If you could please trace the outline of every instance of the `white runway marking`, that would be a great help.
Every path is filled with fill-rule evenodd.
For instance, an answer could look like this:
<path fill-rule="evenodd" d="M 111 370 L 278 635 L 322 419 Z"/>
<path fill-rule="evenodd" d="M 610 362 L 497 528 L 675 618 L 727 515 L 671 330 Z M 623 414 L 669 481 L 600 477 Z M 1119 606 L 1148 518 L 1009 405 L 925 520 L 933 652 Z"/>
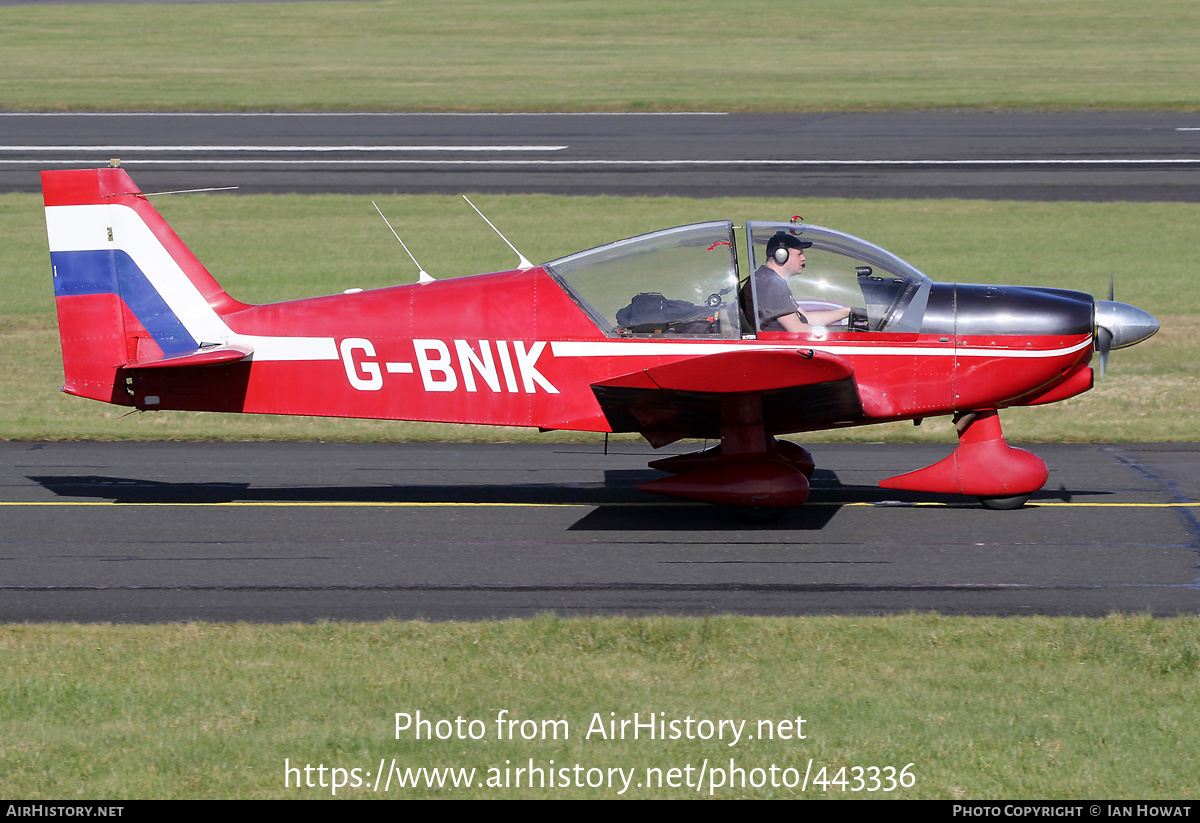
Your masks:
<path fill-rule="evenodd" d="M 312 117 L 692 117 L 727 116 L 729 112 L 698 112 L 0 112 L 0 117 Z"/>
<path fill-rule="evenodd" d="M 203 145 L 166 145 L 88 146 L 84 145 L 62 146 L 6 146 L 0 145 L 0 152 L 44 152 L 67 151 L 134 152 L 166 153 L 171 152 L 208 152 L 221 153 L 244 152 L 285 152 L 294 153 L 317 152 L 527 152 L 558 151 L 564 150 L 568 146 L 506 145 L 393 145 L 371 146 L 347 145 L 322 146 L 286 145 L 282 146 L 260 145 L 238 146 Z"/>

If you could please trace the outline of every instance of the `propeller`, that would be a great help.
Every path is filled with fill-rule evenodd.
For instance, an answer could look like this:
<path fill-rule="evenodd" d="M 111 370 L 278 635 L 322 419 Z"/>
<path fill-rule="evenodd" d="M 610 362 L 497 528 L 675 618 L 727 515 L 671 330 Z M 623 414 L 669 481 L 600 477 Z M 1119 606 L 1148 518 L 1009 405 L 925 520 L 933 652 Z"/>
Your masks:
<path fill-rule="evenodd" d="M 1097 316 L 1095 328 L 1095 347 L 1100 356 L 1099 369 L 1100 380 L 1104 380 L 1108 356 L 1111 349 L 1113 337 L 1109 328 L 1101 325 L 1099 316 Z M 1111 303 L 1115 301 L 1115 275 L 1110 272 L 1110 281 L 1107 301 L 1099 301 Z"/>
<path fill-rule="evenodd" d="M 1095 348 L 1099 355 L 1099 376 L 1102 381 L 1105 375 L 1108 356 L 1111 349 L 1112 341 L 1112 333 L 1106 328 L 1097 324 L 1096 329 L 1096 335 Z"/>
<path fill-rule="evenodd" d="M 1154 335 L 1160 328 L 1160 324 L 1153 315 L 1135 306 L 1114 301 L 1115 280 L 1110 274 L 1110 284 L 1108 292 L 1108 300 L 1095 300 L 1095 350 L 1100 354 L 1099 375 L 1103 380 L 1109 353 L 1112 349 L 1125 348 L 1145 340 Z"/>

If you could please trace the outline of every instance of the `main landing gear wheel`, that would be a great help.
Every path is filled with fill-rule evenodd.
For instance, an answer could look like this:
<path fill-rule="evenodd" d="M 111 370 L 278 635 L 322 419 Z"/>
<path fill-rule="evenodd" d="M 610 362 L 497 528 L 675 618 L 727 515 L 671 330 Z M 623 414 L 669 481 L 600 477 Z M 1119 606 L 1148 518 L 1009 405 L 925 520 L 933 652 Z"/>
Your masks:
<path fill-rule="evenodd" d="M 983 506 L 988 509 L 995 510 L 1011 510 L 1021 508 L 1031 497 L 1031 493 L 1004 497 L 985 497 L 981 496 L 978 498 Z"/>
<path fill-rule="evenodd" d="M 784 507 L 732 507 L 736 517 L 744 523 L 755 525 L 765 525 L 774 523 L 781 519 L 788 509 Z"/>

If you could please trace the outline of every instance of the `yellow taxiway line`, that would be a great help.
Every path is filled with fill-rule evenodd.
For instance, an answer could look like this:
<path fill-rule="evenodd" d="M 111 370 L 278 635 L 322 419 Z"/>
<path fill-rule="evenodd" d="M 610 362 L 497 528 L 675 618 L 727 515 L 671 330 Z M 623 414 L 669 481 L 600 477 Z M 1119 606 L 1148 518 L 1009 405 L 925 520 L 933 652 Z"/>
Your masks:
<path fill-rule="evenodd" d="M 491 502 L 343 501 L 239 501 L 217 502 L 146 502 L 96 501 L 0 501 L 0 507 L 133 507 L 345 507 L 397 507 L 401 508 L 450 507 L 515 507 L 519 508 L 570 507 L 582 508 L 623 507 L 702 506 L 710 504 L 684 501 L 640 502 L 541 503 Z M 1026 508 L 1183 508 L 1200 507 L 1200 502 L 1152 503 L 1120 503 L 1032 501 L 1026 504 Z M 809 508 L 836 506 L 894 508 L 923 507 L 943 507 L 947 508 L 976 507 L 974 502 L 966 500 L 962 503 L 885 501 L 840 503 L 835 501 L 813 502 L 804 505 Z"/>

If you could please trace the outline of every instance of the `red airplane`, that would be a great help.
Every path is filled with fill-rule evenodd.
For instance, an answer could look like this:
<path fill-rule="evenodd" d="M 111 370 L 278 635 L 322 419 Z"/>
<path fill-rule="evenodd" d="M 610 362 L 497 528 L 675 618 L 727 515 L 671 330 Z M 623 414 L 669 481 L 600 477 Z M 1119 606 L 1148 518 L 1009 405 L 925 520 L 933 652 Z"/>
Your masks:
<path fill-rule="evenodd" d="M 1015 508 L 1045 483 L 1049 471 L 1041 458 L 1004 442 L 998 409 L 1050 403 L 1080 394 L 1094 385 L 1090 357 L 1145 340 L 1159 329 L 1156 319 L 1136 307 L 1061 289 L 936 283 L 895 255 L 858 237 L 800 222 L 748 222 L 743 232 L 749 271 L 739 272 L 738 234 L 730 221 L 682 226 L 619 241 L 536 266 L 523 259 L 518 270 L 404 285 L 254 307 L 231 298 L 173 232 L 122 168 L 41 172 L 67 393 L 144 410 L 189 410 L 373 418 L 534 427 L 547 431 L 639 432 L 656 448 L 684 438 L 720 439 L 715 447 L 650 463 L 670 475 L 641 484 L 643 491 L 737 507 L 749 518 L 767 519 L 806 501 L 814 465 L 809 452 L 777 435 L 953 414 L 960 444 L 949 457 L 931 466 L 882 481 L 885 488 L 977 496 L 989 508 Z"/>

